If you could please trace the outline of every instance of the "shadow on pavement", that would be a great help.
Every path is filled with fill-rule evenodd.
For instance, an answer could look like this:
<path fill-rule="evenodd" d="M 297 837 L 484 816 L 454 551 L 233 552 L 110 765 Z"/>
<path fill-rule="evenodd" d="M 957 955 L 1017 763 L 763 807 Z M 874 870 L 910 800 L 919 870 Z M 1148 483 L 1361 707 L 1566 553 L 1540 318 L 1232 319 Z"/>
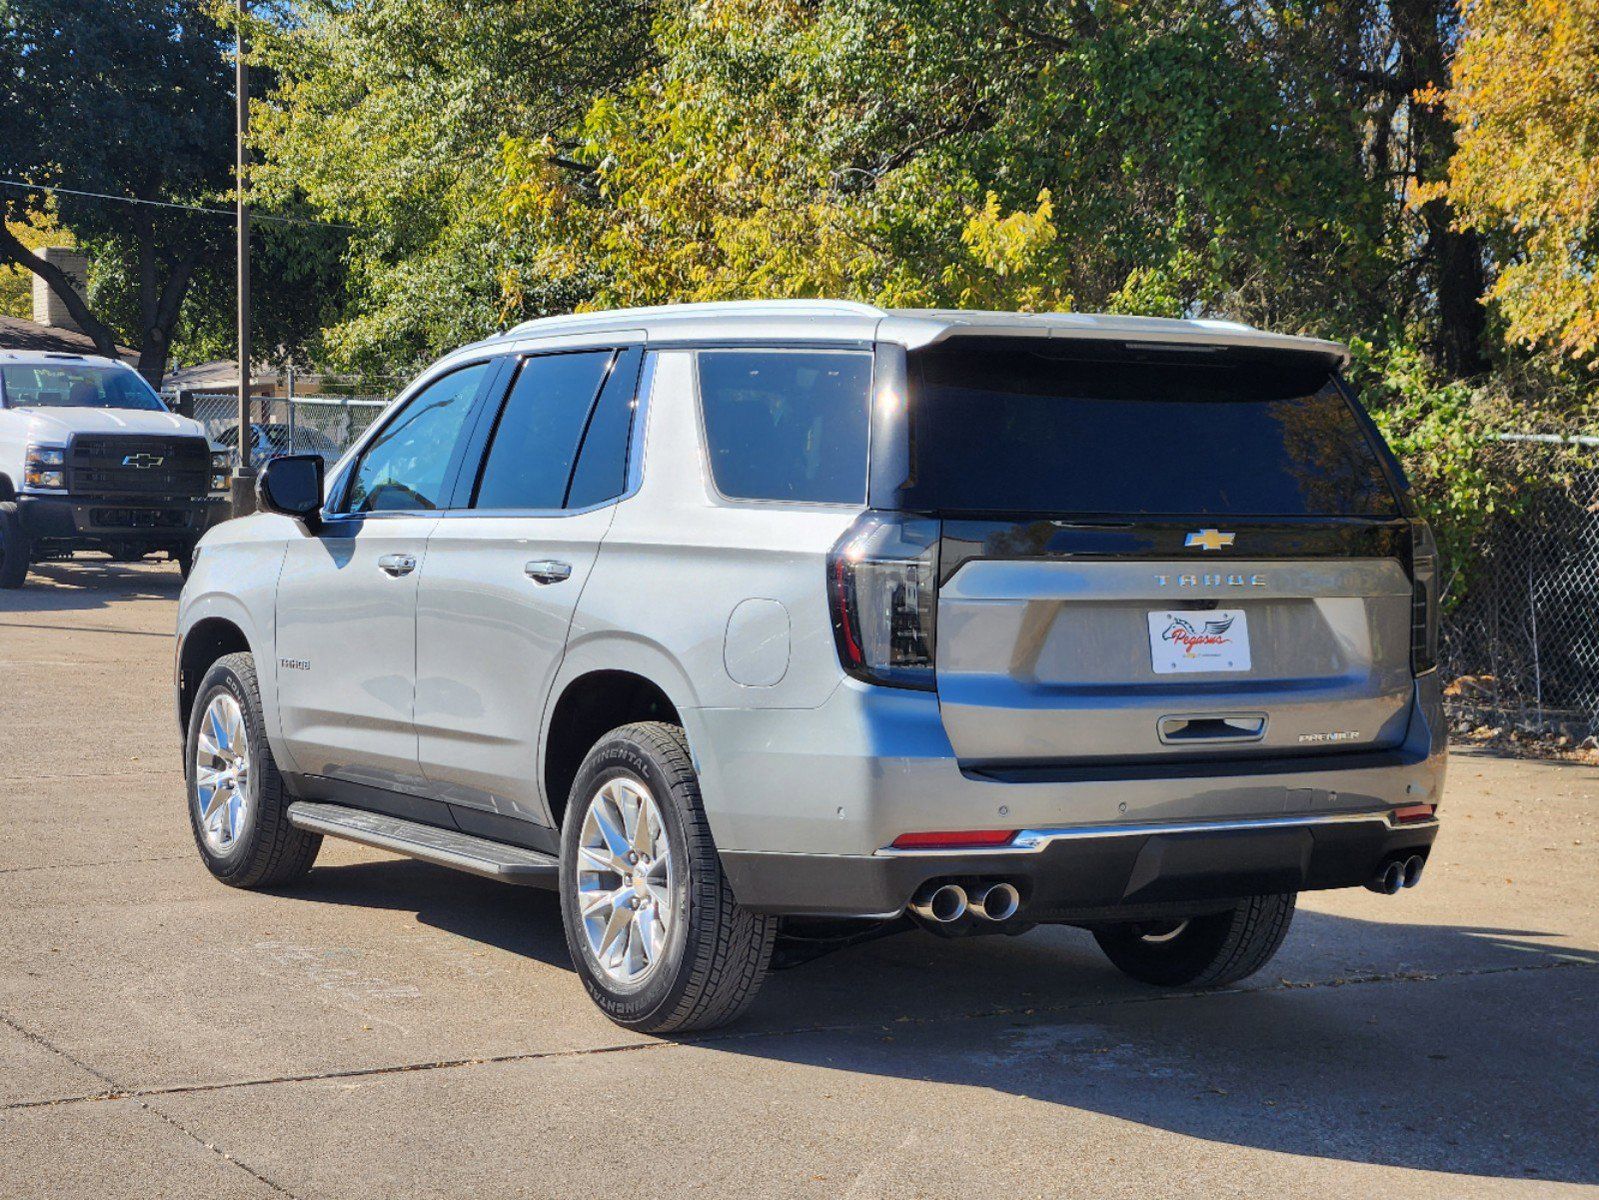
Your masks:
<path fill-rule="evenodd" d="M 972 1088 L 973 1120 L 983 1120 L 982 1092 L 989 1089 L 1059 1107 L 1066 1137 L 1073 1109 L 1088 1110 L 1210 1141 L 1347 1161 L 1501 1177 L 1599 1183 L 1599 1058 L 1592 1033 L 1599 1015 L 1599 952 L 1560 945 L 1559 935 L 1535 930 L 1393 924 L 1300 910 L 1283 956 L 1239 989 L 1211 994 L 1168 994 L 1130 982 L 1108 967 L 1085 932 L 1063 928 L 1037 929 L 1025 937 L 948 940 L 919 932 L 860 946 L 771 977 L 752 1014 L 728 1031 L 694 1039 L 707 1048 L 757 1059 Z M 414 912 L 427 925 L 562 968 L 570 968 L 554 893 L 507 887 L 407 860 L 319 868 L 291 894 L 307 900 Z M 1447 990 L 1416 985 L 1451 976 Z"/>
<path fill-rule="evenodd" d="M 108 609 L 118 602 L 133 600 L 176 600 L 183 584 L 177 566 L 156 560 L 141 564 L 121 564 L 96 556 L 33 564 L 23 588 L 0 592 L 0 614 L 43 614 Z"/>

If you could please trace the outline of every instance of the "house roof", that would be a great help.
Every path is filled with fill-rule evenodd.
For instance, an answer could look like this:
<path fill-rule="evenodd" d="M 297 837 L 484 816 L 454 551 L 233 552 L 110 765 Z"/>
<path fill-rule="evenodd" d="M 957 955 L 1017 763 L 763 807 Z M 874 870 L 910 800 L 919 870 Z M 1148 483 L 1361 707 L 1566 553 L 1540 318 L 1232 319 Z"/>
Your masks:
<path fill-rule="evenodd" d="M 26 351 L 83 354 L 98 354 L 93 339 L 82 333 L 46 325 L 27 319 L 0 315 L 0 348 Z M 118 356 L 131 365 L 136 364 L 140 352 L 127 347 L 117 346 Z"/>

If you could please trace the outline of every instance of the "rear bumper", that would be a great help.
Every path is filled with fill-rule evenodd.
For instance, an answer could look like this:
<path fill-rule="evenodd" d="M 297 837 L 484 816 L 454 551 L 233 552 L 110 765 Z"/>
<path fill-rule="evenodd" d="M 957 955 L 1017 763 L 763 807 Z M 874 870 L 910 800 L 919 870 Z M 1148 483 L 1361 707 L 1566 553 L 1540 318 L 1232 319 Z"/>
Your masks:
<path fill-rule="evenodd" d="M 1387 855 L 1431 844 L 1433 828 L 1389 827 L 1386 814 L 1401 806 L 1440 803 L 1446 771 L 1446 737 L 1437 673 L 1417 679 L 1405 738 L 1392 748 L 1325 751 L 1290 756 L 1078 765 L 1019 764 L 1009 768 L 961 763 L 944 732 L 936 695 L 846 682 L 818 709 L 688 709 L 683 712 L 710 823 L 738 901 L 766 912 L 877 915 L 901 910 L 918 883 L 947 876 L 1005 877 L 1032 887 L 1042 912 L 1196 899 L 1358 885 Z M 904 833 L 971 829 L 1062 830 L 1029 856 L 1013 851 L 946 857 L 885 851 Z"/>
<path fill-rule="evenodd" d="M 31 495 L 22 493 L 17 499 L 19 514 L 32 542 L 39 547 L 61 549 L 96 548 L 116 544 L 140 544 L 158 548 L 194 544 L 210 526 L 227 517 L 228 505 L 226 498 L 176 499 Z"/>
<path fill-rule="evenodd" d="M 936 881 L 1008 881 L 1022 893 L 1022 920 L 1050 922 L 1128 919 L 1139 912 L 1180 911 L 1247 896 L 1356 886 L 1369 880 L 1388 860 L 1430 851 L 1438 822 L 1395 825 L 1382 812 L 1148 826 L 1079 827 L 1028 832 L 1025 847 L 983 852 L 885 852 L 859 856 L 730 852 L 722 855 L 729 882 L 743 905 L 761 912 L 826 916 L 892 916 L 900 913 L 921 885 Z"/>

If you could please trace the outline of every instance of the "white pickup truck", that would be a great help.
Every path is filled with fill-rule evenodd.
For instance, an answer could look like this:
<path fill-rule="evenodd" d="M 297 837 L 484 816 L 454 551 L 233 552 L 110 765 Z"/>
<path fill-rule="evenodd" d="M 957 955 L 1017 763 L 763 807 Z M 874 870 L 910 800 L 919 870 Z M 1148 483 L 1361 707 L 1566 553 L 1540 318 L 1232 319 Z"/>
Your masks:
<path fill-rule="evenodd" d="M 85 550 L 103 551 L 119 561 L 132 561 L 163 551 L 187 573 L 195 544 L 210 525 L 227 515 L 228 451 L 212 446 L 199 422 L 172 414 L 141 376 L 125 364 L 100 356 L 0 350 L 0 589 L 21 587 L 32 563 Z"/>

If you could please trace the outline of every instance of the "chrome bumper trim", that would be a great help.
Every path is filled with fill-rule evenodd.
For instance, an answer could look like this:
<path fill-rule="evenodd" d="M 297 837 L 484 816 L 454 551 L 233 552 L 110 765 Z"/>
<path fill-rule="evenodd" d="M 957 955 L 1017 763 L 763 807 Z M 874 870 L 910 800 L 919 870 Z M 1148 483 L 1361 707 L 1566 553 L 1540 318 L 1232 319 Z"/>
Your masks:
<path fill-rule="evenodd" d="M 1025 854 L 1039 853 L 1055 841 L 1174 834 L 1206 833 L 1359 824 L 1379 823 L 1390 829 L 1420 830 L 1437 829 L 1439 822 L 1436 816 L 1428 820 L 1397 823 L 1390 820 L 1390 810 L 1300 815 L 1169 823 L 1118 824 L 1020 830 L 1010 843 L 1000 846 L 958 846 L 946 848 L 905 848 L 885 847 L 875 852 L 877 856 L 940 858 L 955 856 Z"/>

